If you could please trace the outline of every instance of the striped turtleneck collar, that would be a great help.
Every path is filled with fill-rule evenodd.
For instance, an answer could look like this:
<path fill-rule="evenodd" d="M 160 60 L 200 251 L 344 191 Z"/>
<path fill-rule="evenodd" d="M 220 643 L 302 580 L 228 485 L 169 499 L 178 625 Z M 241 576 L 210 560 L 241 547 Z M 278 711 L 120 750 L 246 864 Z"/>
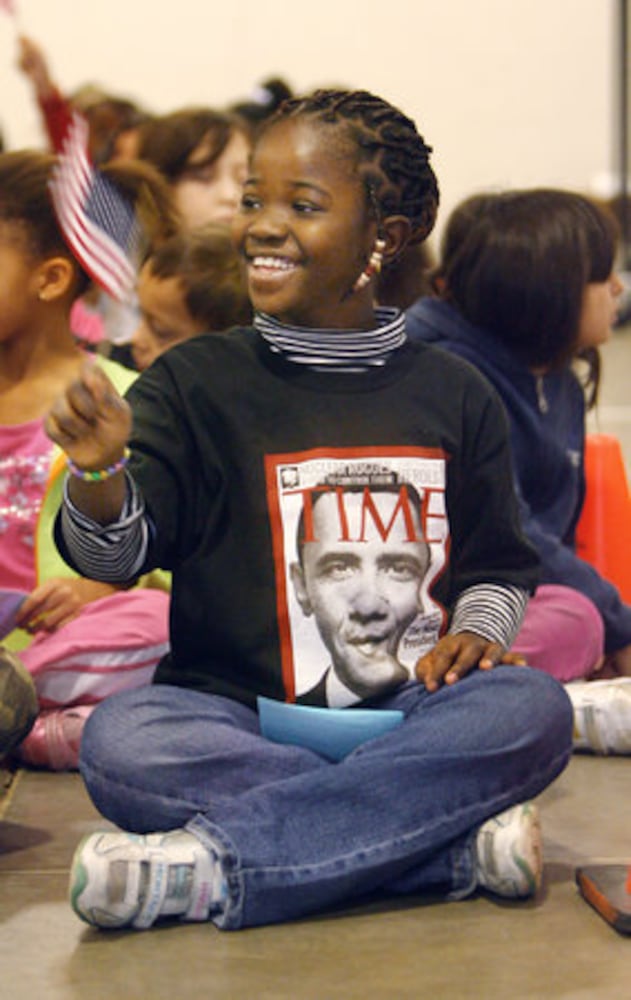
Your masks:
<path fill-rule="evenodd" d="M 305 365 L 316 371 L 328 371 L 354 373 L 362 372 L 385 365 L 392 353 L 403 345 L 406 340 L 404 313 L 398 309 L 378 306 L 375 310 L 376 328 L 371 330 L 336 330 L 286 326 L 267 314 L 257 313 L 254 319 L 254 326 L 273 352 L 281 354 L 294 363 Z"/>

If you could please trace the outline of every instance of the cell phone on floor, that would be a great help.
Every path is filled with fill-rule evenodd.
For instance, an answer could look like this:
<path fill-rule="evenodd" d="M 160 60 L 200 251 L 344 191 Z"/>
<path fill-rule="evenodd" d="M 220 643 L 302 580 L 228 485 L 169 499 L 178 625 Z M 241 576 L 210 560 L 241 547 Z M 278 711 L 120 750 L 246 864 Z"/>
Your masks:
<path fill-rule="evenodd" d="M 604 864 L 580 866 L 575 871 L 576 882 L 583 897 L 610 925 L 622 934 L 631 934 L 631 865 L 608 863 Z"/>

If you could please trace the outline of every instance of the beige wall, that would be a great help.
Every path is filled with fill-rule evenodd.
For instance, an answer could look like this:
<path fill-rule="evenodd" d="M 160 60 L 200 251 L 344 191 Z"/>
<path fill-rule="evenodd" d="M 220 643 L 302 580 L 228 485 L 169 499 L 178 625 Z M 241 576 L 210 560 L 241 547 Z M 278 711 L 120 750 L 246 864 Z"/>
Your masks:
<path fill-rule="evenodd" d="M 331 83 L 369 88 L 393 101 L 414 118 L 435 151 L 434 161 L 443 193 L 442 217 L 457 200 L 479 188 L 512 185 L 554 184 L 589 190 L 615 168 L 615 0 L 308 0 L 226 0 L 223 14 L 217 0 L 17 0 L 21 29 L 45 45 L 56 78 L 65 90 L 91 80 L 138 99 L 155 112 L 194 102 L 221 105 L 245 94 L 266 75 L 280 72 L 298 90 Z M 0 12 L 0 121 L 8 148 L 41 143 L 42 136 L 28 88 L 15 67 L 15 32 L 10 18 Z"/>

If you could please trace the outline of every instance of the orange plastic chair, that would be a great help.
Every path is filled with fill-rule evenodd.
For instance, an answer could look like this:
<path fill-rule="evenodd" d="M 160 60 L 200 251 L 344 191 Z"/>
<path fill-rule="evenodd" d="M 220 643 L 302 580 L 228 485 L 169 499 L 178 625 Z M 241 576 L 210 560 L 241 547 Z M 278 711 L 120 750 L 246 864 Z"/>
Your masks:
<path fill-rule="evenodd" d="M 578 555 L 596 568 L 602 576 L 617 587 L 623 600 L 631 605 L 631 497 L 620 442 L 615 436 L 608 434 L 588 434 L 586 438 L 585 457 L 586 495 L 576 534 L 576 550 Z"/>

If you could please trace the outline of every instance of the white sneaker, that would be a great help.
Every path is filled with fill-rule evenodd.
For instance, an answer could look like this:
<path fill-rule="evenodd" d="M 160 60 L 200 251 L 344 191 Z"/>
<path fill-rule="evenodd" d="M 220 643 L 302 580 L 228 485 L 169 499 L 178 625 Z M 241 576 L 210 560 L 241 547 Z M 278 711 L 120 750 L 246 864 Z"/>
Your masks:
<path fill-rule="evenodd" d="M 80 918 L 98 927 L 115 928 L 131 926 L 140 930 L 149 927 L 160 917 L 176 916 L 183 920 L 203 921 L 219 909 L 226 895 L 226 886 L 219 861 L 195 836 L 184 829 L 170 832 L 139 835 L 123 832 L 106 832 L 87 835 L 76 849 L 70 873 L 70 899 L 72 907 Z"/>
<path fill-rule="evenodd" d="M 478 830 L 475 846 L 478 884 L 490 892 L 503 897 L 522 898 L 534 895 L 541 885 L 543 865 L 540 825 L 537 807 L 533 803 L 527 802 L 512 807 L 486 821 Z"/>
<path fill-rule="evenodd" d="M 573 745 L 575 750 L 589 750 L 598 754 L 631 754 L 631 676 L 593 681 L 577 681 L 566 684 L 565 689 L 572 702 L 574 710 L 574 730 Z"/>

